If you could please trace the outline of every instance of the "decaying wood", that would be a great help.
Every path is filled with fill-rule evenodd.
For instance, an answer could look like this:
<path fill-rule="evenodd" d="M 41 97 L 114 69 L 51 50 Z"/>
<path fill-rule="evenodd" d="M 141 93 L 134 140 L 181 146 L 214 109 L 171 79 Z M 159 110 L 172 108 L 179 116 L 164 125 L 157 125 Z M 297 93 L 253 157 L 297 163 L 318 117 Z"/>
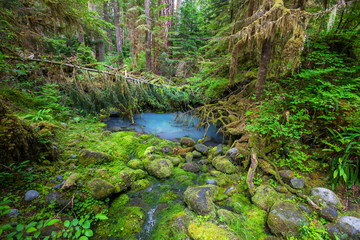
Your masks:
<path fill-rule="evenodd" d="M 253 181 L 254 176 L 258 163 L 257 157 L 254 151 L 255 150 L 251 150 L 251 164 L 249 168 L 247 176 L 247 180 L 246 181 L 249 188 L 249 191 L 252 197 L 255 193 L 255 187 Z"/>

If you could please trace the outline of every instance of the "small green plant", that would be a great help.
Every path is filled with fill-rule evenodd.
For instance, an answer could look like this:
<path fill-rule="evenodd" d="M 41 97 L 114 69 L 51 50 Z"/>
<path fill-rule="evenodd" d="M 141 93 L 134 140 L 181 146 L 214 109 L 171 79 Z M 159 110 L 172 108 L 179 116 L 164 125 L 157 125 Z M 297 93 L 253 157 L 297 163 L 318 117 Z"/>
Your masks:
<path fill-rule="evenodd" d="M 332 142 L 324 140 L 324 143 L 330 147 L 324 150 L 332 153 L 331 155 L 330 166 L 332 181 L 332 187 L 339 183 L 343 182 L 345 186 L 349 188 L 356 184 L 360 183 L 359 179 L 360 161 L 360 128 L 341 128 L 343 132 L 339 132 L 335 130 L 328 129 L 331 134 L 332 134 L 333 138 L 331 141 Z"/>
<path fill-rule="evenodd" d="M 53 118 L 51 112 L 53 111 L 50 109 L 40 109 L 37 113 L 33 114 L 28 114 L 22 118 L 27 119 L 28 119 L 32 121 L 45 121 L 52 120 Z"/>
<path fill-rule="evenodd" d="M 76 239 L 87 240 L 88 238 L 93 236 L 93 232 L 90 228 L 91 226 L 92 220 L 87 220 L 83 218 L 79 220 L 77 219 L 73 219 L 70 223 L 69 219 L 64 222 L 64 227 L 68 229 L 63 229 L 62 237 L 66 239 Z M 61 234 L 60 236 L 57 237 L 61 237 Z"/>

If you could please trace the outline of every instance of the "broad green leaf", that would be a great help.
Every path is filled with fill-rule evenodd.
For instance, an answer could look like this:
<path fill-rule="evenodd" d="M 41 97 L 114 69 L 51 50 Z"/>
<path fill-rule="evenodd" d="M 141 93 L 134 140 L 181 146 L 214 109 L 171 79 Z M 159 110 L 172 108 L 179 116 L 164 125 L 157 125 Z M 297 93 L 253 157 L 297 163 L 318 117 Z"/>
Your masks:
<path fill-rule="evenodd" d="M 68 220 L 67 219 L 64 223 L 65 228 L 66 227 L 69 227 L 70 225 L 70 221 Z"/>
<path fill-rule="evenodd" d="M 86 229 L 84 234 L 86 235 L 84 236 L 91 237 L 93 236 L 93 231 L 90 229 Z"/>
<path fill-rule="evenodd" d="M 81 229 L 78 229 L 75 234 L 75 237 L 76 239 L 80 237 L 81 233 Z"/>
<path fill-rule="evenodd" d="M 31 228 L 27 228 L 26 231 L 28 233 L 34 232 L 38 230 L 34 227 L 29 227 Z"/>
<path fill-rule="evenodd" d="M 73 219 L 71 223 L 72 226 L 77 226 L 79 222 L 79 220 L 77 219 Z"/>
<path fill-rule="evenodd" d="M 78 239 L 81 240 L 88 240 L 88 237 L 84 236 L 82 236 Z"/>
<path fill-rule="evenodd" d="M 104 214 L 100 213 L 96 215 L 95 218 L 97 218 L 101 220 L 106 220 L 109 218 Z"/>
<path fill-rule="evenodd" d="M 56 224 L 54 223 L 61 221 L 58 219 L 49 219 L 51 220 L 47 220 L 44 225 L 44 228 L 46 226 L 50 226 L 54 224 Z"/>
<path fill-rule="evenodd" d="M 34 238 L 38 238 L 41 233 L 41 231 L 37 231 L 34 235 Z"/>
<path fill-rule="evenodd" d="M 91 223 L 88 219 L 87 222 L 86 220 L 82 226 L 84 229 L 89 229 L 91 224 Z"/>
<path fill-rule="evenodd" d="M 33 227 L 38 223 L 36 222 L 33 222 L 29 223 L 26 227 L 26 229 Z"/>
<path fill-rule="evenodd" d="M 37 227 L 38 229 L 42 228 L 44 222 L 42 219 L 39 223 L 38 221 Z"/>
<path fill-rule="evenodd" d="M 24 225 L 22 224 L 18 224 L 16 227 L 17 232 L 18 231 L 22 231 L 24 229 Z"/>

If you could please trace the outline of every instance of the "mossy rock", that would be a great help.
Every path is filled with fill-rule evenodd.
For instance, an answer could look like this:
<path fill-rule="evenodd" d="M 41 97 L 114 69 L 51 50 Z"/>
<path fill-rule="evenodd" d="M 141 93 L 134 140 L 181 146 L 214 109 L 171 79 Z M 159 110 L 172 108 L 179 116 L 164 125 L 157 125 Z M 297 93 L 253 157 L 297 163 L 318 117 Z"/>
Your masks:
<path fill-rule="evenodd" d="M 342 216 L 334 223 L 330 223 L 325 226 L 332 239 L 336 239 L 347 240 L 354 239 L 359 240 L 360 238 L 360 218 L 358 218 L 351 216 Z M 337 238 L 334 238 L 336 234 Z"/>
<path fill-rule="evenodd" d="M 272 207 L 268 216 L 267 223 L 272 233 L 277 236 L 285 238 L 290 237 L 297 237 L 299 234 L 299 230 L 302 226 L 302 225 L 308 223 L 305 217 L 301 211 L 295 203 L 290 202 L 286 201 L 281 202 L 275 203 Z"/>
<path fill-rule="evenodd" d="M 157 215 L 157 223 L 153 229 L 153 233 L 150 239 L 161 239 L 166 240 L 164 239 L 183 240 L 189 238 L 187 229 L 190 223 L 194 218 L 193 214 L 188 210 L 187 210 L 183 204 L 178 203 L 176 204 L 169 205 L 169 207 L 162 211 Z"/>
<path fill-rule="evenodd" d="M 196 142 L 192 139 L 191 138 L 183 137 L 180 141 L 181 145 L 188 147 L 192 147 L 195 146 Z"/>
<path fill-rule="evenodd" d="M 140 179 L 142 180 L 138 180 L 132 183 L 130 187 L 132 192 L 136 192 L 147 188 L 151 186 L 151 182 L 146 179 Z"/>
<path fill-rule="evenodd" d="M 166 158 L 170 160 L 172 162 L 173 166 L 178 166 L 181 162 L 182 164 L 182 159 L 178 157 L 171 157 L 167 156 Z"/>
<path fill-rule="evenodd" d="M 173 165 L 171 161 L 167 159 L 158 159 L 151 162 L 150 163 L 147 167 L 148 172 L 152 175 L 160 179 L 164 179 L 169 177 L 172 175 L 173 171 Z"/>
<path fill-rule="evenodd" d="M 219 190 L 217 186 L 213 185 L 204 185 L 206 186 L 194 187 L 188 187 L 184 193 L 184 200 L 191 210 L 200 215 L 209 215 L 213 217 L 216 215 L 215 212 L 215 204 L 213 203 L 213 199 L 214 199 Z"/>
<path fill-rule="evenodd" d="M 36 161 L 42 156 L 48 155 L 46 153 L 50 151 L 50 146 L 48 146 L 39 142 L 35 132 L 32 127 L 11 112 L 10 108 L 6 104 L 0 97 L 0 134 L 1 138 L 0 145 L 0 155 L 2 159 L 2 163 L 6 165 L 10 165 L 12 163 L 26 161 L 24 160 Z"/>
<path fill-rule="evenodd" d="M 197 178 L 197 174 L 190 172 L 188 172 L 180 168 L 176 167 L 175 169 L 174 167 L 174 174 L 175 180 L 183 186 L 190 186 L 194 185 L 193 181 Z"/>
<path fill-rule="evenodd" d="M 114 185 L 102 179 L 94 179 L 90 181 L 87 186 L 91 194 L 95 200 L 103 199 L 110 196 L 114 193 L 115 189 Z"/>
<path fill-rule="evenodd" d="M 227 225 L 231 225 L 234 222 L 239 218 L 241 219 L 241 216 L 238 214 L 225 209 L 219 209 L 217 212 L 217 214 L 219 218 L 220 221 L 226 223 Z"/>
<path fill-rule="evenodd" d="M 256 192 L 254 195 L 251 199 L 254 204 L 259 207 L 265 210 L 266 210 L 272 207 L 277 201 L 281 201 L 283 199 L 283 195 L 282 195 L 274 190 L 273 187 L 264 185 L 261 185 L 263 186 L 259 186 L 256 190 Z"/>
<path fill-rule="evenodd" d="M 219 157 L 215 157 L 212 161 L 212 165 L 218 170 L 224 173 L 231 174 L 237 172 L 237 169 L 227 157 L 223 156 L 217 156 Z"/>
<path fill-rule="evenodd" d="M 132 159 L 127 163 L 128 167 L 129 167 L 133 169 L 142 169 L 143 171 L 144 167 L 142 161 L 138 159 Z"/>
<path fill-rule="evenodd" d="M 186 171 L 191 172 L 198 172 L 200 171 L 200 167 L 194 162 L 188 162 L 184 164 L 180 167 Z"/>
<path fill-rule="evenodd" d="M 121 212 L 124 207 L 124 206 L 128 204 L 130 200 L 127 194 L 122 194 L 114 200 L 111 204 L 109 211 L 110 216 L 116 216 Z"/>
<path fill-rule="evenodd" d="M 344 209 L 344 208 L 339 199 L 334 192 L 326 188 L 322 188 L 318 187 L 319 188 L 313 188 L 311 192 L 312 197 L 313 195 L 313 200 L 316 204 L 336 209 Z"/>
<path fill-rule="evenodd" d="M 93 152 L 90 150 L 83 150 L 80 155 L 79 157 L 79 161 L 82 165 L 87 166 L 91 164 L 101 165 L 102 164 L 105 162 L 109 162 L 111 159 L 107 154 L 100 152 Z"/>
<path fill-rule="evenodd" d="M 198 240 L 211 240 L 215 239 L 220 240 L 238 240 L 241 239 L 237 237 L 233 232 L 225 230 L 225 229 L 220 227 L 216 225 L 211 222 L 206 222 L 199 224 L 193 221 L 194 222 L 191 222 L 188 228 L 189 236 L 190 234 L 191 239 Z"/>
<path fill-rule="evenodd" d="M 141 232 L 146 218 L 145 212 L 139 207 L 124 207 L 112 218 L 106 221 L 109 223 L 107 224 L 102 223 L 96 230 L 96 234 L 98 239 L 137 239 L 136 235 Z"/>

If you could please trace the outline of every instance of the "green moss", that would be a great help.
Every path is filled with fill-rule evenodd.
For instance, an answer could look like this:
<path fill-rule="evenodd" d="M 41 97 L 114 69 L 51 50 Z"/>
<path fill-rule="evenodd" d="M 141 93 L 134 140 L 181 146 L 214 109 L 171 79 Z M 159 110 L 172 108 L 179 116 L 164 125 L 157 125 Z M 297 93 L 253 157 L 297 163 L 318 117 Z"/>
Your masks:
<path fill-rule="evenodd" d="M 153 229 L 153 232 L 150 239 L 153 240 L 169 240 L 167 239 L 182 240 L 188 238 L 187 233 L 187 229 L 188 225 L 193 218 L 191 213 L 187 210 L 185 208 L 184 204 L 180 203 L 176 203 L 178 204 L 169 205 L 169 207 L 163 210 L 157 217 L 157 222 Z"/>
<path fill-rule="evenodd" d="M 230 231 L 228 231 L 216 225 L 211 222 L 207 222 L 201 223 L 199 224 L 193 221 L 194 222 L 191 222 L 188 228 L 189 234 L 192 239 L 197 240 L 211 240 L 215 239 L 220 240 L 236 240 L 239 238 L 235 236 L 235 234 Z"/>
<path fill-rule="evenodd" d="M 146 179 L 141 179 L 136 181 L 131 184 L 131 190 L 132 192 L 136 192 L 147 188 L 151 186 L 151 182 L 150 182 Z"/>
<path fill-rule="evenodd" d="M 125 205 L 129 203 L 130 200 L 127 194 L 121 194 L 119 197 L 114 200 L 111 204 L 111 206 L 109 210 L 110 216 L 117 216 L 119 212 L 123 209 Z"/>
<path fill-rule="evenodd" d="M 175 180 L 181 184 L 181 185 L 186 186 L 190 186 L 194 185 L 194 182 L 192 181 L 195 181 L 197 177 L 197 174 L 190 172 L 188 172 L 180 168 L 174 168 L 174 176 Z"/>
<path fill-rule="evenodd" d="M 128 163 L 127 165 L 132 168 L 135 169 L 144 169 L 144 167 L 142 161 L 138 159 L 131 159 Z"/>
<path fill-rule="evenodd" d="M 180 197 L 179 194 L 169 190 L 162 194 L 159 200 L 160 203 L 166 203 L 174 200 L 179 198 Z"/>
<path fill-rule="evenodd" d="M 224 173 L 232 174 L 233 173 L 237 172 L 237 169 L 231 162 L 227 157 L 223 156 L 219 157 L 215 157 L 212 161 L 212 165 L 218 170 Z"/>

